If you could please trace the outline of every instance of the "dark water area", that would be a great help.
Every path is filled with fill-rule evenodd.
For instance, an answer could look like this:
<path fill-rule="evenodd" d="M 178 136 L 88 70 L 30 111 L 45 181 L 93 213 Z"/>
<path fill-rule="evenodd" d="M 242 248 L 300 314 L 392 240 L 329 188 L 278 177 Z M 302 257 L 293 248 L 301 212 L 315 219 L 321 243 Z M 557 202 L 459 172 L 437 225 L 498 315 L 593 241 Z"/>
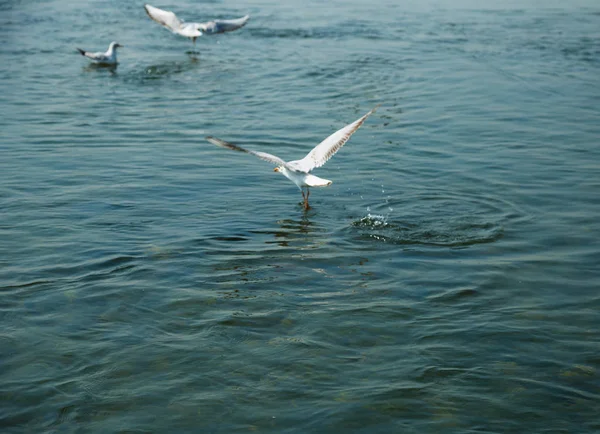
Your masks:
<path fill-rule="evenodd" d="M 169 33 L 148 19 L 140 3 L 105 0 L 78 3 L 52 0 L 6 3 L 0 32 L 2 98 L 0 116 L 0 428 L 11 433 L 151 432 L 388 433 L 598 433 L 600 429 L 600 6 L 594 2 L 411 2 L 241 2 L 221 1 L 154 4 L 191 21 L 252 15 L 247 27 L 233 33 L 198 38 L 195 53 L 191 41 Z M 381 103 L 380 107 L 337 155 L 314 174 L 334 181 L 329 188 L 311 190 L 311 211 L 302 210 L 299 190 L 264 161 L 213 146 L 203 138 L 212 135 L 289 160 L 300 159 L 321 140 Z M 74 48 L 103 52 L 114 39 L 122 44 L 117 68 L 93 68 Z"/>

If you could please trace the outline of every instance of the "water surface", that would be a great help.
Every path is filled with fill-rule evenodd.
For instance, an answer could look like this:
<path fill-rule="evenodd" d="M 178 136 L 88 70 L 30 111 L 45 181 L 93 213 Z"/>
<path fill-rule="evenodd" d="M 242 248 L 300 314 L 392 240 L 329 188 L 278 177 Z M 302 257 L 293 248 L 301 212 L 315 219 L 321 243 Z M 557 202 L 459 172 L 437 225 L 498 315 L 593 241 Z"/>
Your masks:
<path fill-rule="evenodd" d="M 52 0 L 8 3 L 0 25 L 3 97 L 0 113 L 0 319 L 0 424 L 9 432 L 267 432 L 280 433 L 599 432 L 600 390 L 600 221 L 600 8 L 593 2 L 415 2 L 241 2 L 223 1 L 157 4 L 191 21 L 251 14 L 251 22 L 240 32 L 199 39 L 195 54 L 191 42 L 166 32 L 147 18 L 141 4 L 109 0 L 77 3 Z M 334 180 L 332 187 L 311 192 L 312 210 L 303 212 L 299 190 L 264 162 L 212 146 L 202 138 L 209 135 L 296 160 L 331 133 L 378 105 L 382 106 L 317 175 Z M 74 49 L 104 50 L 113 39 L 123 44 L 117 69 L 93 68 Z"/>

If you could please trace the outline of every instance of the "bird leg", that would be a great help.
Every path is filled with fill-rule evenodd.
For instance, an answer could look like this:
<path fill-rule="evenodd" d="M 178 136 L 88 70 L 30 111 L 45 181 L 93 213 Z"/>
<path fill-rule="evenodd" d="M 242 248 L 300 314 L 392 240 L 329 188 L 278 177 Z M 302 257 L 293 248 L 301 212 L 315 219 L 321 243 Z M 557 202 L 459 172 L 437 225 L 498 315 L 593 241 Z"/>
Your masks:
<path fill-rule="evenodd" d="M 308 201 L 309 196 L 310 192 L 308 188 L 307 186 L 306 196 L 303 191 L 304 203 L 304 209 L 307 210 L 311 208 Z"/>

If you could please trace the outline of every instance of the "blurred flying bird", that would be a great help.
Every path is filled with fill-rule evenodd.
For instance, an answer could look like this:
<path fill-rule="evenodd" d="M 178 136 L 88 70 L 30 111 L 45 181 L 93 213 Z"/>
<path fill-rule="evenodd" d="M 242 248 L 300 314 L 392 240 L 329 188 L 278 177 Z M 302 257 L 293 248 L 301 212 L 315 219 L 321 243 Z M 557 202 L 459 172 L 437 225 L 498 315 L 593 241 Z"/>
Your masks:
<path fill-rule="evenodd" d="M 250 18 L 249 15 L 236 19 L 222 20 L 215 20 L 202 23 L 186 23 L 180 19 L 172 12 L 159 9 L 148 4 L 145 4 L 144 7 L 149 17 L 167 29 L 174 33 L 192 39 L 195 47 L 196 38 L 204 34 L 214 34 L 223 33 L 236 30 L 244 26 Z"/>

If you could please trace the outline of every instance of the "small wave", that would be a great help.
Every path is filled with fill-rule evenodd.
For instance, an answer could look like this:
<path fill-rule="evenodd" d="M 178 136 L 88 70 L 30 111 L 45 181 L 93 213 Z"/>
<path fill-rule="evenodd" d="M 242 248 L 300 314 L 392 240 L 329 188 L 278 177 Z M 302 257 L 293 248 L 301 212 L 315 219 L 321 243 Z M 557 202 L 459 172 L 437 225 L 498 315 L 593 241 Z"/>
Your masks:
<path fill-rule="evenodd" d="M 4 290 L 8 290 L 26 288 L 34 287 L 42 285 L 46 285 L 54 282 L 51 280 L 40 279 L 38 280 L 34 280 L 16 283 L 5 285 L 7 286 L 0 286 L 0 289 Z"/>
<path fill-rule="evenodd" d="M 249 239 L 248 237 L 244 236 L 237 236 L 233 235 L 235 236 L 217 236 L 213 237 L 214 240 L 219 241 L 229 241 L 233 242 L 248 241 Z"/>
<path fill-rule="evenodd" d="M 35 271 L 47 277 L 43 279 L 39 279 L 28 283 L 20 284 L 23 287 L 36 286 L 57 281 L 57 280 L 75 282 L 87 282 L 100 280 L 112 275 L 125 273 L 137 267 L 138 257 L 129 255 L 114 255 L 116 256 L 106 257 L 70 264 L 64 264 L 40 268 Z"/>
<path fill-rule="evenodd" d="M 350 37 L 356 37 L 368 39 L 381 39 L 382 37 L 378 30 L 365 24 L 351 23 L 340 23 L 339 25 L 308 28 L 294 28 L 284 29 L 262 28 L 254 28 L 250 30 L 252 37 L 257 38 L 276 38 L 309 39 L 330 39 Z"/>
<path fill-rule="evenodd" d="M 199 64 L 199 59 L 189 53 L 191 57 L 187 60 L 173 61 L 150 65 L 143 66 L 126 74 L 124 79 L 127 81 L 144 83 L 159 80 L 166 79 L 197 69 Z"/>

